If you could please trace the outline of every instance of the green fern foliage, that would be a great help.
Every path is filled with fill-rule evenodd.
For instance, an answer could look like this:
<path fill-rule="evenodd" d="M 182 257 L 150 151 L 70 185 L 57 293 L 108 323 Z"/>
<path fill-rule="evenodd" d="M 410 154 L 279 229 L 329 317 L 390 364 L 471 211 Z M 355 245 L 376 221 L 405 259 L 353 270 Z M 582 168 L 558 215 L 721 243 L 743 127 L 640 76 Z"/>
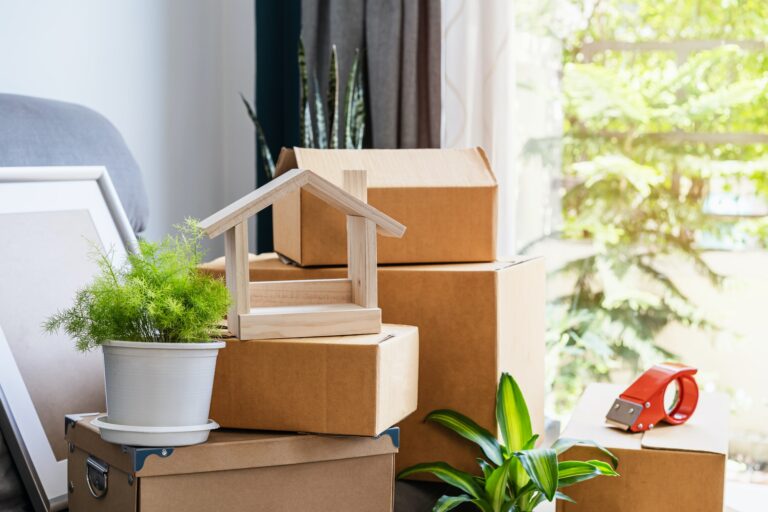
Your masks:
<path fill-rule="evenodd" d="M 207 341 L 217 332 L 219 323 L 226 313 L 230 300 L 227 288 L 220 280 L 198 271 L 197 266 L 202 262 L 203 254 L 200 248 L 201 232 L 195 220 L 187 219 L 183 225 L 177 226 L 178 234 L 169 236 L 159 243 L 140 240 L 138 253 L 129 254 L 124 266 L 116 267 L 109 254 L 99 250 L 97 257 L 100 272 L 93 282 L 77 293 L 72 306 L 53 315 L 43 325 L 48 333 L 62 330 L 75 340 L 78 350 L 87 351 L 110 340 L 150 342 L 196 342 Z"/>

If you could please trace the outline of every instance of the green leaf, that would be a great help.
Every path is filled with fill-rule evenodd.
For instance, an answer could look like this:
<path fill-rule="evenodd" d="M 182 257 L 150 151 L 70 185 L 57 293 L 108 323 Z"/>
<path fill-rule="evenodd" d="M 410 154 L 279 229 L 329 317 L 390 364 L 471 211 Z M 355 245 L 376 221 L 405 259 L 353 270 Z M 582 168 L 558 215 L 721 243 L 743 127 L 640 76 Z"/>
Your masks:
<path fill-rule="evenodd" d="M 600 476 L 619 476 L 610 465 L 602 461 L 564 461 L 559 463 L 558 468 L 558 488 L 565 487 Z"/>
<path fill-rule="evenodd" d="M 327 102 L 329 122 L 331 129 L 329 144 L 330 148 L 334 149 L 338 148 L 339 142 L 339 127 L 340 115 L 339 108 L 340 108 L 338 83 L 339 81 L 339 72 L 336 46 L 332 44 L 329 68 Z"/>
<path fill-rule="evenodd" d="M 356 53 L 351 66 L 346 85 L 345 98 L 345 107 L 344 111 L 345 119 L 345 147 L 349 149 L 357 148 L 358 149 L 362 147 L 362 135 L 364 131 L 365 121 L 365 108 L 364 91 L 362 81 L 362 75 L 360 67 L 360 51 L 356 49 Z"/>
<path fill-rule="evenodd" d="M 241 92 L 240 97 L 246 108 L 248 114 L 256 129 L 258 144 L 258 149 L 262 159 L 262 166 L 264 174 L 268 181 L 274 179 L 275 175 L 275 163 L 265 137 L 264 131 L 252 106 Z"/>
<path fill-rule="evenodd" d="M 317 140 L 317 149 L 328 149 L 327 140 L 327 128 L 323 102 L 318 81 L 317 76 L 313 74 L 313 83 L 315 103 L 315 116 Z"/>
<path fill-rule="evenodd" d="M 313 147 L 314 144 L 312 132 L 312 125 L 309 106 L 309 87 L 307 67 L 304 44 L 300 37 L 298 47 L 298 63 L 300 83 L 300 97 L 299 120 L 299 140 L 303 147 Z"/>
<path fill-rule="evenodd" d="M 433 507 L 432 512 L 444 512 L 449 511 L 453 509 L 463 503 L 471 502 L 473 498 L 467 495 L 451 496 L 445 495 L 440 498 Z"/>
<path fill-rule="evenodd" d="M 573 446 L 584 446 L 596 448 L 599 451 L 609 457 L 612 462 L 613 468 L 618 468 L 619 459 L 611 452 L 595 441 L 570 438 L 560 438 L 551 446 L 555 451 L 559 455 L 565 452 Z"/>
<path fill-rule="evenodd" d="M 476 459 L 483 473 L 484 478 L 488 478 L 495 468 L 488 463 L 488 462 L 481 458 L 477 458 L 479 459 Z"/>
<path fill-rule="evenodd" d="M 557 453 L 552 449 L 535 449 L 531 450 L 518 451 L 514 454 L 518 459 L 533 483 L 544 495 L 549 502 L 553 499 L 558 485 L 558 468 Z"/>
<path fill-rule="evenodd" d="M 500 445 L 494 436 L 487 430 L 476 423 L 471 419 L 455 411 L 442 409 L 434 411 L 427 415 L 426 420 L 435 422 L 450 429 L 466 439 L 470 440 L 478 445 L 486 456 L 497 466 L 503 464 L 503 459 Z"/>
<path fill-rule="evenodd" d="M 447 483 L 478 499 L 482 497 L 482 491 L 471 475 L 456 469 L 443 462 L 431 462 L 427 463 L 417 464 L 401 471 L 397 476 L 398 479 L 404 478 L 413 474 L 420 473 L 428 473 L 437 477 Z"/>
<path fill-rule="evenodd" d="M 501 376 L 497 392 L 496 407 L 496 417 L 508 454 L 522 449 L 532 436 L 532 427 L 527 406 L 521 390 L 512 376 L 505 372 Z"/>
<path fill-rule="evenodd" d="M 559 491 L 555 494 L 556 499 L 569 502 L 574 504 L 577 502 L 575 500 L 563 493 Z"/>
<path fill-rule="evenodd" d="M 512 459 L 509 459 L 496 469 L 492 471 L 491 475 L 486 479 L 485 486 L 485 490 L 493 510 L 499 510 L 508 497 L 507 493 L 508 487 L 508 478 L 510 466 Z"/>

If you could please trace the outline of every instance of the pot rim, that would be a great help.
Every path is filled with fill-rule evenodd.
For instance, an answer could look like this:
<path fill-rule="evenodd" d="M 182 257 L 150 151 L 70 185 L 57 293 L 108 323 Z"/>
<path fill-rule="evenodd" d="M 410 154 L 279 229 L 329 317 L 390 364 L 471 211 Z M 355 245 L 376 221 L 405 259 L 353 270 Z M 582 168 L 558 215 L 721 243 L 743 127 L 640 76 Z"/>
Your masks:
<path fill-rule="evenodd" d="M 133 341 L 111 340 L 101 344 L 102 347 L 149 349 L 193 350 L 218 349 L 224 348 L 226 345 L 225 341 L 217 340 L 194 342 L 155 342 Z"/>

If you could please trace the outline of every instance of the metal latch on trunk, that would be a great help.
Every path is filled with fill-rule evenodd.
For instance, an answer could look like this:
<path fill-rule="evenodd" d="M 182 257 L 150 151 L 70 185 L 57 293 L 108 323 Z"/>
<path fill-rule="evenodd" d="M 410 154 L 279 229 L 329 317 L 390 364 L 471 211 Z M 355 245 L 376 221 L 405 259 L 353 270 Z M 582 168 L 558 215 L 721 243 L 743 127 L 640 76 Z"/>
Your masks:
<path fill-rule="evenodd" d="M 108 481 L 109 465 L 93 456 L 89 456 L 86 461 L 86 481 L 89 492 L 94 498 L 99 499 L 103 498 L 106 494 L 108 489 Z"/>

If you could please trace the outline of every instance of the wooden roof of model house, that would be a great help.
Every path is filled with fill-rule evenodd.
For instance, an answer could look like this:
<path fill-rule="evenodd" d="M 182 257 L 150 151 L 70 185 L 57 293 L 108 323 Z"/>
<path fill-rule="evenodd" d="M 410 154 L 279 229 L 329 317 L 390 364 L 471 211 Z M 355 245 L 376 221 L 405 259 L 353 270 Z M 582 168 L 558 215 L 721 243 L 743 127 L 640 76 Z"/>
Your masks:
<path fill-rule="evenodd" d="M 309 170 L 293 169 L 283 174 L 200 222 L 200 227 L 211 238 L 219 235 L 254 215 L 296 189 L 304 189 L 348 215 L 367 218 L 376 224 L 380 235 L 400 238 L 404 235 L 406 227 L 375 208 Z"/>
<path fill-rule="evenodd" d="M 308 170 L 292 169 L 200 222 L 201 229 L 211 238 L 225 233 L 226 280 L 232 299 L 227 321 L 230 332 L 240 339 L 256 339 L 324 336 L 378 333 L 381 329 L 381 312 L 377 304 L 377 286 L 376 233 L 399 238 L 405 233 L 405 226 L 365 202 L 366 196 L 366 171 L 344 171 L 345 190 Z M 304 189 L 347 215 L 348 277 L 344 279 L 332 279 L 293 281 L 249 282 L 247 227 L 248 219 L 297 189 Z"/>

